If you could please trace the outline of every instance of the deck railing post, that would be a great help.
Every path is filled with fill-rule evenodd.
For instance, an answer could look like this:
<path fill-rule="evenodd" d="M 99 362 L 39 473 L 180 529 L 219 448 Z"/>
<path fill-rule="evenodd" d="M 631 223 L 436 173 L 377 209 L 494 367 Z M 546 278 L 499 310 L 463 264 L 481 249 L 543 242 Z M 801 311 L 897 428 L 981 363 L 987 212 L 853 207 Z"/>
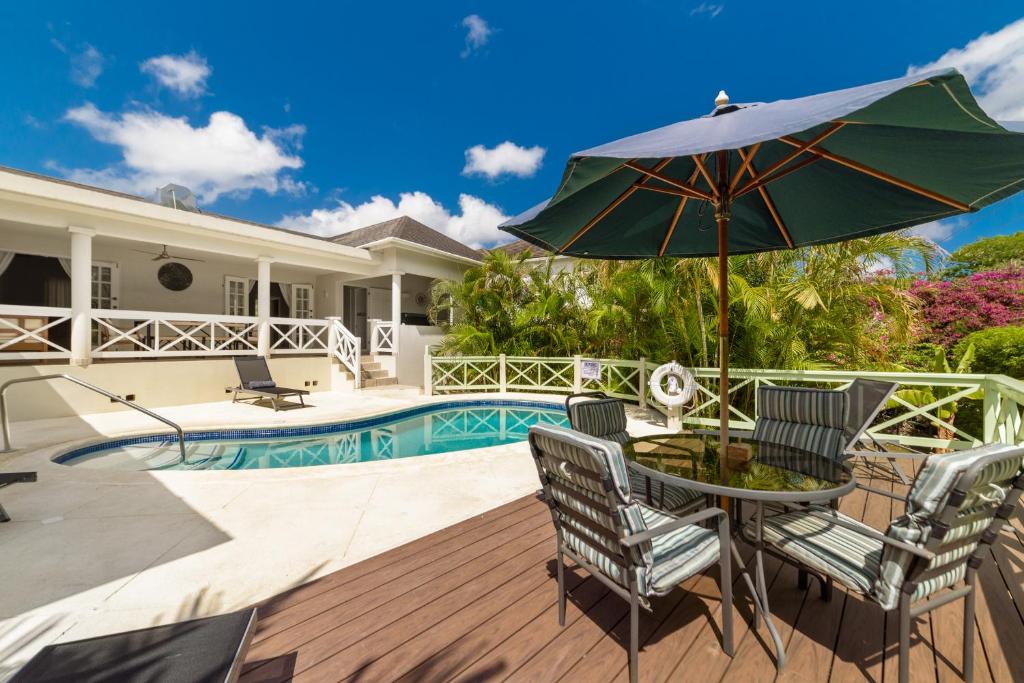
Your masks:
<path fill-rule="evenodd" d="M 332 361 L 337 351 L 339 342 L 335 322 L 341 319 L 337 317 L 327 317 L 328 325 L 328 335 L 327 354 L 329 361 Z"/>
<path fill-rule="evenodd" d="M 579 355 L 573 355 L 573 393 L 580 393 L 582 390 L 582 357 Z"/>
<path fill-rule="evenodd" d="M 424 349 L 424 396 L 432 396 L 432 357 L 430 351 L 430 347 L 426 346 Z"/>
<path fill-rule="evenodd" d="M 639 359 L 638 378 L 638 402 L 641 407 L 646 407 L 647 401 L 647 382 L 646 359 L 644 356 Z"/>
<path fill-rule="evenodd" d="M 507 391 L 507 376 L 506 355 L 503 353 L 499 355 L 499 391 L 503 393 Z"/>
<path fill-rule="evenodd" d="M 983 384 L 983 435 L 982 439 L 985 444 L 995 443 L 998 415 L 1000 407 L 1000 395 L 996 383 L 990 380 L 986 380 Z"/>

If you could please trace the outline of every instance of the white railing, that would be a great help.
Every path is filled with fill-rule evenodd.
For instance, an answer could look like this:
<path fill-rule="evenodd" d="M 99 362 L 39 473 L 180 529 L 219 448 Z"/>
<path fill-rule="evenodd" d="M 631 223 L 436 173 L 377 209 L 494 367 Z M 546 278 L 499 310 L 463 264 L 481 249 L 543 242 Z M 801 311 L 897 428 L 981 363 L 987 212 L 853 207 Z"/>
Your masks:
<path fill-rule="evenodd" d="M 361 388 L 361 340 L 343 325 L 339 318 L 330 318 L 329 352 L 353 374 L 355 388 Z"/>
<path fill-rule="evenodd" d="M 374 354 L 393 354 L 396 328 L 392 321 L 373 319 L 369 321 L 370 327 L 370 351 Z"/>
<path fill-rule="evenodd" d="M 92 339 L 92 356 L 95 358 L 256 355 L 259 321 L 254 317 L 120 310 L 104 310 L 94 309 L 92 313 L 93 322 Z"/>
<path fill-rule="evenodd" d="M 931 389 L 935 399 L 925 405 L 914 405 L 898 394 L 869 431 L 878 437 L 912 446 L 946 448 L 964 448 L 985 443 L 1024 443 L 1024 382 L 1000 375 L 879 372 L 762 370 L 730 369 L 730 426 L 735 429 L 752 429 L 758 414 L 756 397 L 759 386 L 807 386 L 842 389 L 858 378 L 892 381 L 907 389 Z M 640 360 L 565 358 L 530 358 L 498 356 L 430 356 L 429 351 L 425 361 L 425 390 L 427 394 L 481 391 L 513 391 L 569 393 L 577 391 L 596 390 L 665 411 L 649 398 L 646 385 L 649 374 L 659 363 Z M 717 409 L 719 400 L 717 368 L 696 368 L 694 372 L 697 382 L 697 396 L 693 404 L 682 412 L 682 422 L 693 427 L 718 427 Z M 984 420 L 979 433 L 969 433 L 943 416 L 943 407 L 975 398 L 981 394 Z M 951 438 L 925 436 L 912 429 L 912 423 L 925 423 L 948 432 Z M 597 361 L 600 379 L 583 378 L 584 361 Z"/>
<path fill-rule="evenodd" d="M 0 305 L 0 360 L 70 358 L 70 324 L 71 312 L 69 308 L 8 305 Z M 63 324 L 63 328 L 57 328 Z"/>
<path fill-rule="evenodd" d="M 323 319 L 271 318 L 269 320 L 271 342 L 270 347 L 272 354 L 289 354 L 319 352 L 326 352 L 329 347 L 329 322 Z"/>

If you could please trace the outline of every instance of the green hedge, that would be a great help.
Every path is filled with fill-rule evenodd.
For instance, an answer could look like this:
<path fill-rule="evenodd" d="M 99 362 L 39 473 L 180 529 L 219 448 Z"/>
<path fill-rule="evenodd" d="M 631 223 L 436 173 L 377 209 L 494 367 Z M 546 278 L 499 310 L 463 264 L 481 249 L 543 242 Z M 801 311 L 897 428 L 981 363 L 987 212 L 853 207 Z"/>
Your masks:
<path fill-rule="evenodd" d="M 957 343 L 955 355 L 961 354 L 968 344 L 973 343 L 975 347 L 975 357 L 972 372 L 984 374 L 1003 374 L 1020 379 L 1024 379 L 1024 326 L 1007 326 L 976 331 L 968 335 Z"/>

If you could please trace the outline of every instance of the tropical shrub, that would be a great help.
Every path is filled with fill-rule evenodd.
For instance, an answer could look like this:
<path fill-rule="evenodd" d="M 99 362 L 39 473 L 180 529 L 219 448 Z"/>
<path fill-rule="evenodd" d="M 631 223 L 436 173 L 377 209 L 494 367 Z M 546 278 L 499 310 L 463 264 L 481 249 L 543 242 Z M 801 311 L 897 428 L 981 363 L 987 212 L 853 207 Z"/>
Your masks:
<path fill-rule="evenodd" d="M 1008 326 L 977 331 L 967 336 L 956 345 L 956 353 L 962 353 L 967 348 L 973 347 L 975 355 L 973 367 L 975 372 L 987 374 L 1002 374 L 1024 380 L 1024 326 Z"/>
<path fill-rule="evenodd" d="M 938 374 L 967 374 L 972 372 L 975 355 L 974 346 L 968 343 L 965 347 L 955 368 L 951 367 L 944 348 L 936 345 L 932 350 L 932 357 L 930 365 L 925 371 Z M 910 387 L 897 391 L 895 396 L 916 407 L 923 407 L 946 398 L 959 391 L 959 387 L 940 386 L 927 387 Z M 961 400 L 977 400 L 983 398 L 983 392 L 980 390 L 967 395 L 963 399 L 938 406 L 929 412 L 947 424 L 932 423 L 936 429 L 938 438 L 950 440 L 954 439 L 956 433 L 947 425 L 954 426 Z M 899 408 L 902 404 L 891 398 L 888 408 Z"/>
<path fill-rule="evenodd" d="M 923 340 L 941 345 L 948 349 L 967 334 L 987 328 L 1024 323 L 1024 269 L 1012 269 L 984 272 L 953 280 L 920 280 L 912 284 L 910 291 L 920 302 L 923 328 L 922 335 Z"/>
<path fill-rule="evenodd" d="M 944 272 L 945 278 L 958 278 L 982 271 L 1024 267 L 1024 230 L 1010 235 L 1002 235 L 983 238 L 962 247 L 951 254 Z"/>
<path fill-rule="evenodd" d="M 445 354 L 563 356 L 578 353 L 595 357 L 648 358 L 654 361 L 677 360 L 689 366 L 708 367 L 718 365 L 718 268 L 716 259 L 655 259 L 636 261 L 577 261 L 571 270 L 556 271 L 551 261 L 539 264 L 495 250 L 457 282 L 439 282 L 434 286 L 432 314 L 447 333 L 440 350 Z M 929 242 L 901 232 L 828 245 L 730 258 L 730 364 L 734 367 L 793 369 L 831 367 L 891 367 L 897 360 L 893 353 L 912 341 L 917 300 L 906 291 L 921 260 L 930 267 L 936 248 Z M 455 324 L 447 325 L 448 310 L 454 310 Z"/>

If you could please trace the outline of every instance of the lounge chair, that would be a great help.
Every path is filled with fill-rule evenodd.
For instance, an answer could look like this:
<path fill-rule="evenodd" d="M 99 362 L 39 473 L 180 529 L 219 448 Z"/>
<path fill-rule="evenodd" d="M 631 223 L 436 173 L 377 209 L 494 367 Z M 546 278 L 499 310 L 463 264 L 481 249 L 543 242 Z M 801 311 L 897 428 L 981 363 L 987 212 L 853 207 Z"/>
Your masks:
<path fill-rule="evenodd" d="M 249 608 L 235 613 L 46 646 L 38 653 L 14 676 L 11 683 L 112 683 L 126 681 L 159 681 L 163 683 L 232 683 L 237 680 L 254 632 L 256 608 Z"/>
<path fill-rule="evenodd" d="M 631 683 L 638 679 L 638 608 L 651 609 L 650 597 L 668 594 L 686 579 L 717 563 L 720 567 L 719 581 L 722 599 L 722 649 L 732 657 L 733 647 L 730 540 L 728 514 L 714 506 L 679 519 L 636 501 L 631 492 L 627 466 L 620 444 L 559 427 L 536 425 L 529 429 L 529 442 L 556 532 L 559 623 L 564 627 L 566 602 L 564 555 L 569 557 L 630 604 L 629 675 Z M 717 520 L 717 531 L 697 525 L 713 518 Z"/>
<path fill-rule="evenodd" d="M 226 388 L 233 393 L 232 403 L 238 402 L 238 394 L 245 394 L 254 395 L 250 398 L 255 403 L 265 398 L 270 399 L 275 412 L 279 410 L 278 400 L 290 397 L 298 397 L 300 404 L 304 406 L 303 396 L 310 394 L 309 390 L 287 388 L 277 386 L 272 377 L 265 358 L 261 357 L 235 357 L 234 361 L 240 382 L 238 386 Z"/>
<path fill-rule="evenodd" d="M 11 484 L 20 483 L 28 483 L 37 481 L 37 472 L 14 472 L 12 473 L 0 473 L 0 488 Z M 0 523 L 7 522 L 11 519 L 4 509 L 0 504 Z"/>
<path fill-rule="evenodd" d="M 975 594 L 977 569 L 992 554 L 986 546 L 994 544 L 1024 489 L 1024 447 L 995 444 L 955 453 L 932 455 L 924 464 L 905 499 L 905 514 L 892 521 L 884 534 L 840 512 L 820 506 L 807 506 L 765 518 L 763 537 L 771 553 L 817 576 L 832 579 L 878 604 L 885 611 L 899 610 L 899 681 L 908 682 L 911 620 L 954 600 L 964 598 L 963 676 L 968 681 L 972 679 Z M 757 538 L 751 523 L 742 529 L 748 538 Z"/>
<path fill-rule="evenodd" d="M 623 446 L 631 437 L 626 430 L 627 420 L 624 403 L 619 399 L 607 397 L 603 392 L 586 392 L 569 395 L 566 400 L 566 409 L 571 428 L 588 435 L 613 441 Z M 653 480 L 630 468 L 629 475 L 632 494 L 647 504 L 672 513 L 679 513 L 700 507 L 707 501 L 703 493 Z M 589 399 L 580 402 L 574 399 Z"/>

